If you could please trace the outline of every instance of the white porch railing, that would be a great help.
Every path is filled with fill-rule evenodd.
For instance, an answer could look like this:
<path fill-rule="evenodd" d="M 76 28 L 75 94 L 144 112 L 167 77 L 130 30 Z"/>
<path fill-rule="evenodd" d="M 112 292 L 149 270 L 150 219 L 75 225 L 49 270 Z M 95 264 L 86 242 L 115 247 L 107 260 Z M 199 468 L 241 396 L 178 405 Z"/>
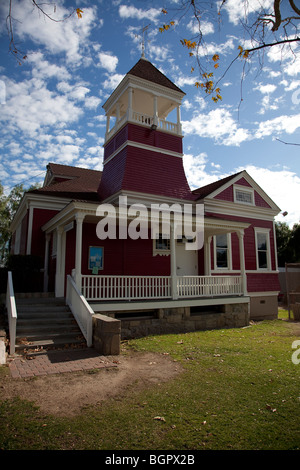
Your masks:
<path fill-rule="evenodd" d="M 177 276 L 176 281 L 176 292 L 172 292 L 172 276 L 113 276 L 81 275 L 82 294 L 88 300 L 108 300 L 112 301 L 125 300 L 137 300 L 177 298 L 214 297 L 216 296 L 233 295 L 239 296 L 243 294 L 241 276 Z"/>
<path fill-rule="evenodd" d="M 235 295 L 239 296 L 243 294 L 242 277 L 240 276 L 179 276 L 177 279 L 177 292 L 179 298 L 186 297 L 211 297 L 229 295 Z"/>
<path fill-rule="evenodd" d="M 86 340 L 88 348 L 92 346 L 92 317 L 94 312 L 84 297 L 79 291 L 72 277 L 69 274 L 67 277 L 67 283 L 66 302 L 73 314 Z"/>
<path fill-rule="evenodd" d="M 8 317 L 9 330 L 10 342 L 10 354 L 15 354 L 16 336 L 17 313 L 13 285 L 12 274 L 9 270 L 8 275 L 7 285 L 6 302 L 6 306 Z"/>
<path fill-rule="evenodd" d="M 128 300 L 168 298 L 171 298 L 171 276 L 104 276 L 82 275 L 82 293 L 87 300 L 93 300 L 97 299 L 106 300 Z"/>

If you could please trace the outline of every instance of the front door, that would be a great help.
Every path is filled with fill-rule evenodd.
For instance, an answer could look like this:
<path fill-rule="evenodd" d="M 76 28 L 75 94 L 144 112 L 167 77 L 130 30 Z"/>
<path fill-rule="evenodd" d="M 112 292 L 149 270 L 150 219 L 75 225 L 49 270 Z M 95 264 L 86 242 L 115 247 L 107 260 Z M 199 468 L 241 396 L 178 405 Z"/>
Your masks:
<path fill-rule="evenodd" d="M 176 246 L 176 255 L 177 275 L 180 276 L 189 276 L 187 275 L 193 276 L 198 275 L 198 250 L 185 250 L 185 242 L 177 241 Z"/>

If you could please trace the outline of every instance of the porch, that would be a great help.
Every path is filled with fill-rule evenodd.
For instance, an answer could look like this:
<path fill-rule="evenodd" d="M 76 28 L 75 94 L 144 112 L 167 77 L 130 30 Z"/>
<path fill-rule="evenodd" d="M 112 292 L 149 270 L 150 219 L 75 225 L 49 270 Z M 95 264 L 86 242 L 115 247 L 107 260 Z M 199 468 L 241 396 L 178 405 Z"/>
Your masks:
<path fill-rule="evenodd" d="M 227 276 L 129 276 L 81 275 L 81 292 L 88 302 L 104 302 L 159 300 L 172 300 L 197 298 L 198 299 L 206 298 L 243 296 L 243 280 L 242 276 L 231 275 Z"/>

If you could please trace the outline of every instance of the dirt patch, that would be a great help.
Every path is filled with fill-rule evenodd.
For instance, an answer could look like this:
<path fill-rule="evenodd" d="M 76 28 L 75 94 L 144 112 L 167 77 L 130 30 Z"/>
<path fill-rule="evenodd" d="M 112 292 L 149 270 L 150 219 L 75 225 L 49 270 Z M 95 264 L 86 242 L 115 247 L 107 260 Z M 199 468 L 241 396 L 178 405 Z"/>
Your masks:
<path fill-rule="evenodd" d="M 130 389 L 141 390 L 146 387 L 168 381 L 183 371 L 182 367 L 167 355 L 147 353 L 143 354 L 131 352 L 123 355 L 108 358 L 117 363 L 117 367 L 90 371 L 66 373 L 22 379 L 13 379 L 8 372 L 1 380 L 0 391 L 1 400 L 9 399 L 15 397 L 34 402 L 44 413 L 63 416 L 71 416 L 79 413 L 83 407 L 90 405 L 96 405 L 111 398 L 124 396 Z"/>

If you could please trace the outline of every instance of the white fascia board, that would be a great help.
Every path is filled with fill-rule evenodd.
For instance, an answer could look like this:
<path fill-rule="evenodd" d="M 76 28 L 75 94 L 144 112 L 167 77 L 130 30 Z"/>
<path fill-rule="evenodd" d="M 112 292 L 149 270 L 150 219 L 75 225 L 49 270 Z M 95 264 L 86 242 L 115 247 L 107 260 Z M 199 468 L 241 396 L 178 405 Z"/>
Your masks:
<path fill-rule="evenodd" d="M 107 158 L 102 162 L 104 166 L 123 150 L 125 147 L 129 146 L 141 149 L 148 150 L 153 152 L 165 154 L 167 155 L 176 157 L 181 158 L 183 157 L 183 153 L 179 153 L 177 152 L 171 151 L 161 148 L 155 147 L 150 145 L 142 144 L 132 141 L 127 140 L 126 142 L 125 142 L 115 151 Z"/>
<path fill-rule="evenodd" d="M 134 204 L 143 204 L 147 207 L 149 207 L 153 204 L 193 204 L 195 207 L 195 201 L 191 200 L 183 199 L 179 199 L 167 197 L 145 193 L 130 191 L 125 191 L 121 190 L 98 204 L 113 204 L 118 205 L 120 196 L 126 196 L 127 200 L 128 206 Z"/>
<path fill-rule="evenodd" d="M 108 113 L 114 107 L 116 103 L 126 90 L 130 87 L 141 90 L 150 92 L 154 94 L 159 97 L 159 96 L 168 97 L 180 105 L 182 100 L 186 93 L 177 91 L 135 76 L 127 74 L 122 80 L 107 100 L 102 106 L 106 113 Z"/>
<path fill-rule="evenodd" d="M 22 220 L 27 210 L 31 208 L 37 209 L 60 210 L 67 205 L 70 201 L 70 199 L 54 197 L 44 195 L 40 194 L 34 194 L 29 192 L 24 194 L 10 227 L 11 231 L 14 232 L 16 228 Z"/>
<path fill-rule="evenodd" d="M 276 204 L 258 184 L 253 179 L 247 172 L 248 171 L 244 170 L 237 175 L 228 182 L 213 192 L 207 197 L 210 199 L 215 198 L 219 194 L 229 187 L 235 184 L 243 177 L 251 186 L 270 206 L 271 210 L 276 211 L 276 216 L 281 210 Z M 245 206 L 243 204 L 243 209 Z M 247 189 L 247 186 L 244 187 Z M 259 206 L 254 206 L 257 207 Z"/>
<path fill-rule="evenodd" d="M 225 233 L 228 233 L 240 230 L 240 231 L 244 230 L 250 226 L 251 224 L 238 221 L 234 221 L 223 219 L 215 219 L 208 217 L 204 216 L 204 231 L 208 229 L 210 229 Z"/>
<path fill-rule="evenodd" d="M 65 224 L 70 222 L 70 221 L 74 220 L 76 213 L 80 212 L 86 215 L 90 215 L 95 216 L 97 208 L 99 204 L 97 203 L 93 203 L 76 201 L 72 201 L 67 205 L 57 214 L 44 224 L 41 228 L 44 232 L 49 233 L 57 227 Z"/>
<path fill-rule="evenodd" d="M 210 213 L 214 213 L 226 216 L 227 215 L 231 215 L 237 217 L 249 218 L 254 219 L 273 221 L 274 217 L 278 214 L 278 210 L 274 209 L 266 208 L 258 206 L 252 206 L 244 204 L 240 204 L 233 202 L 223 201 L 219 199 L 212 199 L 209 197 L 202 200 L 205 205 L 205 211 Z"/>

